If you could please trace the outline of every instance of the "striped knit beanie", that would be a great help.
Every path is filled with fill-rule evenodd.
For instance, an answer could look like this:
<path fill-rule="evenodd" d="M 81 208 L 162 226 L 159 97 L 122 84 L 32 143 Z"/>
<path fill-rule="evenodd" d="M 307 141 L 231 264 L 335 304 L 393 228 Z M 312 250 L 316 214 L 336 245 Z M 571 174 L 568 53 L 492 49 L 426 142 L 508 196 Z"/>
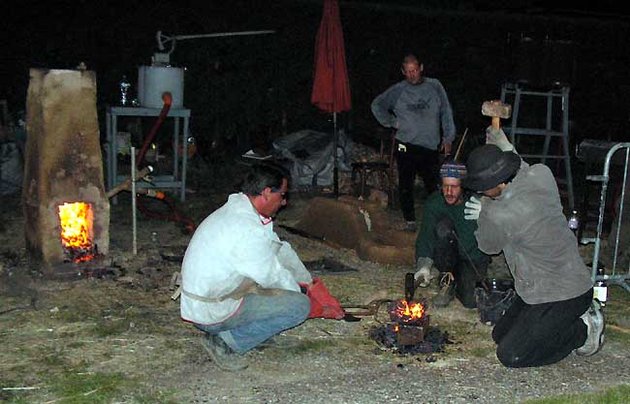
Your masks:
<path fill-rule="evenodd" d="M 453 178 L 462 179 L 467 175 L 467 170 L 465 165 L 451 161 L 443 163 L 440 169 L 440 177 L 443 178 L 448 177 Z"/>

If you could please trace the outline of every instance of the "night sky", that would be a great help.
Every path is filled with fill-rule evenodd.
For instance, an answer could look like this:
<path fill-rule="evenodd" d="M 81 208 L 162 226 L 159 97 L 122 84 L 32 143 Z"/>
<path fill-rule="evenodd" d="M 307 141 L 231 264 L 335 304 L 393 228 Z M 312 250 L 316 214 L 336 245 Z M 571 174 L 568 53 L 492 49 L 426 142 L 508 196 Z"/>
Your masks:
<path fill-rule="evenodd" d="M 116 84 L 123 74 L 134 77 L 137 66 L 150 63 L 151 54 L 156 50 L 155 34 L 159 30 L 178 35 L 265 29 L 276 29 L 282 35 L 300 42 L 303 52 L 301 70 L 308 70 L 308 64 L 312 62 L 312 49 L 314 37 L 321 14 L 321 0 L 278 0 L 273 2 L 236 0 L 224 1 L 183 1 L 165 0 L 143 1 L 55 1 L 12 0 L 3 2 L 4 10 L 1 83 L 3 93 L 0 97 L 8 99 L 12 112 L 23 109 L 28 81 L 28 69 L 32 67 L 63 68 L 75 68 L 79 62 L 85 62 L 89 69 L 96 71 L 99 82 L 99 101 L 110 102 L 116 98 Z M 623 2 L 609 1 L 567 1 L 553 2 L 537 1 L 436 0 L 422 2 L 422 6 L 436 14 L 477 13 L 485 19 L 510 15 L 558 17 L 558 26 L 568 19 L 588 20 L 601 26 L 612 22 L 627 28 L 630 18 L 622 12 Z M 418 2 L 410 0 L 374 1 L 340 1 L 342 18 L 344 23 L 358 13 L 380 13 L 394 20 L 388 27 L 396 26 L 396 18 L 401 18 L 401 24 L 407 23 L 405 10 L 419 8 Z M 600 60 L 598 69 L 612 76 L 605 79 L 612 83 L 619 82 L 618 88 L 624 88 L 629 80 L 624 77 L 616 78 L 617 70 L 627 71 L 628 49 L 619 43 L 614 54 L 596 55 Z M 370 37 L 396 40 L 391 31 L 381 33 L 371 32 L 373 26 L 350 23 L 345 28 L 349 65 L 357 60 L 360 49 L 358 38 Z M 215 60 L 233 51 L 215 42 L 198 42 L 178 45 L 186 54 L 174 54 L 194 66 L 195 58 L 190 56 L 194 47 L 212 54 L 208 58 Z M 308 93 L 310 72 L 306 72 L 294 82 L 302 87 L 295 92 Z M 628 122 L 628 115 L 620 117 L 615 113 L 617 121 Z M 606 64 L 610 61 L 614 66 L 609 69 Z M 354 77 L 355 81 L 361 83 L 361 78 Z M 392 80 L 388 75 L 383 81 Z M 433 70 L 441 73 L 438 66 Z M 483 31 L 483 21 L 479 27 Z M 619 42 L 618 38 L 610 39 Z"/>
<path fill-rule="evenodd" d="M 242 4 L 263 2 L 223 1 L 180 1 L 166 0 L 144 1 L 96 1 L 84 0 L 62 1 L 35 1 L 28 0 L 3 2 L 4 8 L 9 10 L 4 16 L 11 16 L 4 23 L 6 45 L 2 47 L 3 68 L 7 73 L 2 75 L 2 85 L 9 99 L 16 101 L 23 98 L 29 67 L 74 68 L 82 61 L 100 76 L 108 75 L 110 71 L 118 77 L 120 72 L 142 64 L 149 64 L 151 55 L 156 49 L 155 33 L 160 29 L 173 34 L 192 33 L 204 33 L 235 29 L 249 24 L 241 11 L 245 9 Z"/>

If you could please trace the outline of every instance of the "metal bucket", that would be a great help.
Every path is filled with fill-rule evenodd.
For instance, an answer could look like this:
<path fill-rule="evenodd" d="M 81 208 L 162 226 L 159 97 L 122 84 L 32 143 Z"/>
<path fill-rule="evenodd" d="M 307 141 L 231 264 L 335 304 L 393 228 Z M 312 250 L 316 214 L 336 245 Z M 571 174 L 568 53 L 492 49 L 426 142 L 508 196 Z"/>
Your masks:
<path fill-rule="evenodd" d="M 171 108 L 183 108 L 184 84 L 184 68 L 153 66 L 140 66 L 138 72 L 138 98 L 141 106 L 149 108 L 161 108 L 163 105 L 162 94 L 165 92 L 170 92 L 172 96 Z"/>
<path fill-rule="evenodd" d="M 511 305 L 516 295 L 514 288 L 514 282 L 510 279 L 502 279 L 492 278 L 488 280 L 489 290 L 479 286 L 475 289 L 475 297 L 481 322 L 489 325 L 493 325 L 502 317 L 505 312 Z"/>

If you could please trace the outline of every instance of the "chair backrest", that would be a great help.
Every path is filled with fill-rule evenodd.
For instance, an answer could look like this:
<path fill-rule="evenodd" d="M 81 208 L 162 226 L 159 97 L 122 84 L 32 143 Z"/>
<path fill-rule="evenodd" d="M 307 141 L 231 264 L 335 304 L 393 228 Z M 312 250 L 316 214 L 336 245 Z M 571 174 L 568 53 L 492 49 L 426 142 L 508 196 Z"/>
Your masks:
<path fill-rule="evenodd" d="M 377 132 L 379 132 L 380 142 L 379 161 L 387 162 L 391 168 L 392 167 L 394 158 L 395 138 L 396 131 L 382 128 Z"/>

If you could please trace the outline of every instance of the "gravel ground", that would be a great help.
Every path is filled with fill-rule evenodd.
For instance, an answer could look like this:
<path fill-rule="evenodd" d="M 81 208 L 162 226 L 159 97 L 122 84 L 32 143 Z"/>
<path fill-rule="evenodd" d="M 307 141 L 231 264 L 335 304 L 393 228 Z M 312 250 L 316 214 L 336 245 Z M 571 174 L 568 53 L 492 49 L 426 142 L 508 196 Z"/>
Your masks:
<path fill-rule="evenodd" d="M 82 281 L 72 285 L 58 285 L 41 280 L 29 281 L 22 292 L 7 283 L 0 285 L 0 297 L 7 303 L 21 302 L 32 291 L 39 293 L 38 310 L 11 311 L 0 318 L 7 327 L 1 334 L 6 357 L 0 369 L 8 380 L 30 380 L 37 385 L 44 383 L 41 367 L 47 365 L 36 357 L 42 351 L 29 348 L 35 343 L 61 355 L 70 363 L 79 363 L 90 371 L 122 373 L 144 381 L 147 389 L 158 397 L 167 391 L 175 402 L 338 403 L 471 403 L 510 403 L 565 394 L 597 391 L 629 382 L 630 378 L 630 349 L 627 293 L 609 303 L 611 333 L 603 350 L 593 357 L 584 358 L 573 355 L 554 365 L 529 369 L 506 369 L 495 357 L 490 327 L 480 323 L 477 311 L 465 309 L 456 301 L 446 308 L 429 308 L 431 324 L 447 332 L 452 343 L 445 346 L 444 352 L 402 356 L 380 347 L 368 337 L 369 330 L 380 323 L 371 315 L 357 322 L 315 319 L 284 333 L 278 339 L 279 345 L 248 353 L 249 368 L 237 373 L 222 372 L 209 360 L 199 343 L 199 333 L 178 318 L 178 303 L 170 301 L 168 286 L 171 274 L 179 269 L 178 263 L 158 261 L 152 236 L 155 232 L 162 246 L 185 246 L 190 236 L 182 234 L 172 223 L 143 219 L 139 226 L 139 256 L 130 256 L 130 215 L 123 198 L 118 206 L 112 206 L 111 255 L 116 263 L 126 269 L 128 279 L 105 283 Z M 338 248 L 278 230 L 280 236 L 290 241 L 304 261 L 327 257 L 357 270 L 337 274 L 317 273 L 342 303 L 364 303 L 375 297 L 402 298 L 404 274 L 412 269 L 361 261 L 353 250 Z M 18 263 L 25 253 L 22 236 L 23 227 L 18 200 L 13 200 L 2 212 L 4 260 L 0 269 L 5 279 L 25 268 Z M 223 202 L 225 195 L 191 195 L 185 206 L 197 221 Z M 308 203 L 308 198 L 294 198 L 289 209 L 281 213 L 278 223 L 293 224 Z M 111 322 L 111 313 L 115 313 L 116 324 L 128 322 L 130 326 L 112 329 L 116 334 L 94 335 L 88 322 L 101 321 Z M 42 323 L 59 330 L 68 328 L 86 330 L 40 338 Z M 430 299 L 437 291 L 431 287 L 417 291 L 419 295 Z M 492 265 L 497 272 L 506 270 L 502 259 L 496 256 Z M 31 402 L 56 401 L 58 396 L 36 396 Z M 147 268 L 154 268 L 159 277 L 146 279 Z M 89 314 L 83 323 L 81 309 Z M 76 343 L 89 339 L 89 344 Z M 50 368 L 57 373 L 62 368 Z"/>
<path fill-rule="evenodd" d="M 274 347 L 248 353 L 249 368 L 236 374 L 220 371 L 193 345 L 188 362 L 160 378 L 165 385 L 175 386 L 189 402 L 251 402 L 270 403 L 293 402 L 318 403 L 373 403 L 378 402 L 421 403 L 511 403 L 559 395 L 596 391 L 630 381 L 630 352 L 626 340 L 609 341 L 598 355 L 588 358 L 571 355 L 559 363 L 541 368 L 507 369 L 496 360 L 490 327 L 480 323 L 477 311 L 464 308 L 455 300 L 448 308 L 430 308 L 431 323 L 449 334 L 454 343 L 445 346 L 445 352 L 402 356 L 380 347 L 368 338 L 368 329 L 379 324 L 374 317 L 364 317 L 360 323 L 329 320 L 311 320 L 279 337 L 288 347 Z M 304 260 L 325 256 L 360 270 L 355 273 L 322 276 L 332 292 L 343 300 L 366 301 L 376 295 L 401 298 L 404 275 L 411 268 L 389 267 L 359 260 L 352 250 L 337 249 L 280 231 L 281 237 L 289 240 Z M 294 201 L 293 210 L 284 213 L 284 222 L 289 224 L 308 201 Z M 503 257 L 494 257 L 490 270 L 500 274 L 506 270 Z M 418 294 L 429 298 L 435 294 L 435 288 L 418 289 Z"/>
<path fill-rule="evenodd" d="M 626 347 L 609 343 L 599 354 L 591 358 L 580 358 L 572 355 L 560 363 L 542 368 L 522 369 L 509 369 L 502 366 L 492 354 L 482 358 L 448 353 L 433 363 L 427 363 L 424 356 L 413 358 L 399 358 L 388 352 L 363 354 L 350 350 L 346 352 L 313 352 L 297 355 L 274 352 L 272 357 L 263 353 L 252 355 L 250 367 L 236 375 L 219 371 L 204 358 L 198 358 L 191 363 L 183 365 L 180 371 L 167 377 L 182 380 L 177 389 L 190 392 L 186 395 L 186 402 L 259 402 L 270 403 L 293 402 L 326 403 L 350 403 L 400 402 L 405 403 L 510 403 L 565 394 L 595 391 L 630 380 L 630 356 Z"/>

